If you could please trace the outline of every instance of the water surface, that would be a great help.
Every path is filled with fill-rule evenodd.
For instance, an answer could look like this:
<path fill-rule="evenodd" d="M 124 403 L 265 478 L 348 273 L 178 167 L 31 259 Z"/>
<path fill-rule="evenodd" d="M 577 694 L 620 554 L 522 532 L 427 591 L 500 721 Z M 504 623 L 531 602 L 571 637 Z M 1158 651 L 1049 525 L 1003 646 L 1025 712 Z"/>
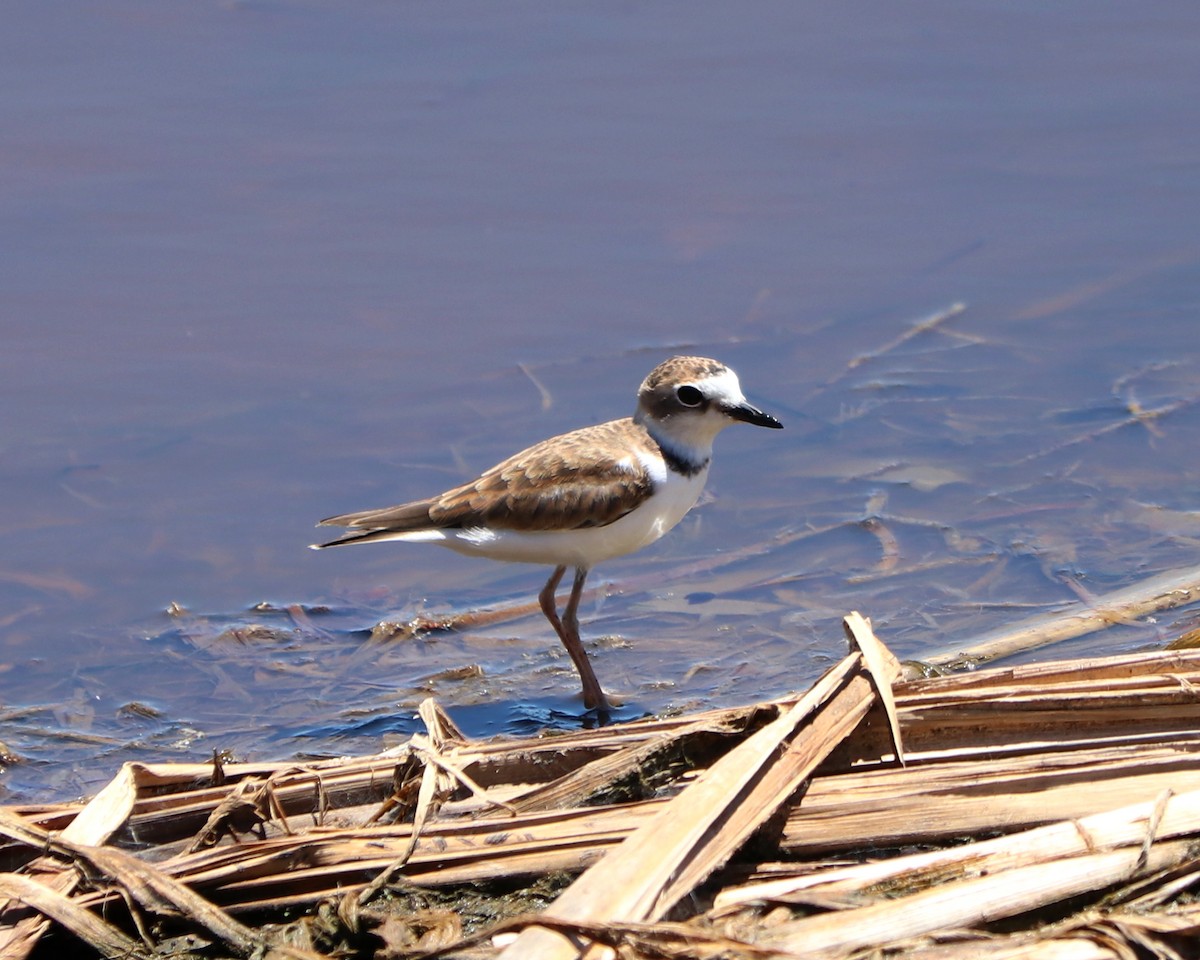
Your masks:
<path fill-rule="evenodd" d="M 432 494 L 546 435 L 631 412 L 636 384 L 658 361 L 678 351 L 716 356 L 736 367 L 751 398 L 786 421 L 786 431 L 731 430 L 721 437 L 706 500 L 659 545 L 596 569 L 585 621 L 602 681 L 628 698 L 628 714 L 750 701 L 806 685 L 842 650 L 839 617 L 858 608 L 900 655 L 917 657 L 1042 609 L 1197 561 L 1197 306 L 1200 205 L 1200 13 L 1193 3 L 935 3 L 922 6 L 538 5 L 253 2 L 170 4 L 115 2 L 12 5 L 0 44 L 4 176 L 0 183 L 0 479 L 0 681 L 7 798 L 53 799 L 92 792 L 125 760 L 193 760 L 223 749 L 248 759 L 368 751 L 414 728 L 414 704 L 432 693 L 475 735 L 577 722 L 576 681 L 540 616 L 404 641 L 369 639 L 378 621 L 530 601 L 546 573 L 394 544 L 312 553 L 316 518 Z M 1038 654 L 1071 656 L 1158 644 L 1191 624 L 1187 610 Z M 899 343 L 916 322 L 961 301 L 965 312 Z"/>

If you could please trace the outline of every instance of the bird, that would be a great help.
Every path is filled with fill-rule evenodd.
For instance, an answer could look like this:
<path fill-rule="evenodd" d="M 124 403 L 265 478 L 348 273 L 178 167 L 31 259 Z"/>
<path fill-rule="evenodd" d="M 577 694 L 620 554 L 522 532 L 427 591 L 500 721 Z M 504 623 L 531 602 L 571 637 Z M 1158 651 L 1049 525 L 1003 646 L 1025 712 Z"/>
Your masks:
<path fill-rule="evenodd" d="M 541 441 L 492 467 L 475 479 L 427 499 L 325 518 L 317 525 L 347 528 L 337 539 L 311 545 L 314 549 L 391 540 L 434 544 L 460 553 L 503 561 L 550 565 L 554 569 L 538 596 L 539 605 L 571 659 L 580 677 L 585 710 L 607 715 L 610 705 L 580 639 L 577 611 L 587 575 L 596 564 L 640 549 L 661 538 L 689 512 L 700 496 L 709 472 L 714 437 L 736 421 L 778 430 L 783 424 L 745 399 L 736 372 L 715 359 L 677 355 L 659 364 L 641 381 L 634 415 L 582 428 Z M 556 593 L 567 568 L 574 568 L 573 584 L 565 607 L 559 612 Z"/>

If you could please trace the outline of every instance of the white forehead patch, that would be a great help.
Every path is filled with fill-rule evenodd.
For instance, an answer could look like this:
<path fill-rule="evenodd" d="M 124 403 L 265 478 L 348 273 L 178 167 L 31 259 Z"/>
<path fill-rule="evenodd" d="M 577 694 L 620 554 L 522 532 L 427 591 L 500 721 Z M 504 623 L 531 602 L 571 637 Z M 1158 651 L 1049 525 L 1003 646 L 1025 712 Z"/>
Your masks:
<path fill-rule="evenodd" d="M 729 369 L 725 369 L 721 373 L 696 381 L 696 385 L 709 399 L 721 401 L 730 405 L 745 404 L 746 400 L 740 388 L 740 383 L 735 373 Z"/>

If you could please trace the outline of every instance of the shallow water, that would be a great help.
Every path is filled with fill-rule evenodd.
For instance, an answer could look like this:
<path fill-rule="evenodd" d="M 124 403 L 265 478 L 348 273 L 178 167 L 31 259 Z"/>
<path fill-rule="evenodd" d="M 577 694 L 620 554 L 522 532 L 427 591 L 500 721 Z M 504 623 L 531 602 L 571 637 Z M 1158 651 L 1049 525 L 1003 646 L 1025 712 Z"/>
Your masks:
<path fill-rule="evenodd" d="M 1 738 L 20 760 L 2 774 L 7 798 L 51 799 L 93 792 L 125 760 L 196 760 L 220 749 L 246 759 L 366 751 L 410 731 L 419 698 L 435 694 L 472 735 L 578 722 L 577 683 L 540 615 L 407 640 L 370 640 L 377 621 L 532 601 L 547 572 L 392 544 L 318 553 L 307 550 L 318 517 L 428 495 L 547 435 L 630 412 L 637 382 L 672 352 L 713 354 L 738 369 L 749 397 L 784 420 L 785 431 L 731 430 L 721 437 L 706 499 L 666 540 L 595 570 L 584 622 L 602 682 L 628 699 L 622 715 L 755 700 L 805 685 L 842 651 L 839 616 L 858 608 L 900 655 L 918 657 L 1042 609 L 1197 561 L 1197 301 L 1200 126 L 1195 4 L 971 3 L 737 10 L 722 4 L 529 6 L 260 3 L 169 5 L 117 2 L 13 6 L 0 41 L 5 174 L 0 183 L 0 404 Z M 1159 644 L 1192 623 L 1187 610 L 1038 653 L 1044 658 Z M 915 323 L 960 301 L 965 312 L 899 343 Z"/>

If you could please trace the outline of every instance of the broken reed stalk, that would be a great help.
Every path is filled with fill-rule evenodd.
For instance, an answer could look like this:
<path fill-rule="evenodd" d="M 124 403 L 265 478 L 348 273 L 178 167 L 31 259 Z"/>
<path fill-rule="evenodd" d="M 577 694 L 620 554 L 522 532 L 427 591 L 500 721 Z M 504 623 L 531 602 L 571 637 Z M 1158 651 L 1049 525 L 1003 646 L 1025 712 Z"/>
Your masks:
<path fill-rule="evenodd" d="M 4 835 L 36 841 L 42 848 L 71 858 L 74 864 L 86 867 L 87 875 L 106 877 L 142 908 L 152 914 L 178 914 L 186 917 L 241 956 L 257 953 L 295 960 L 314 960 L 316 955 L 308 951 L 273 945 L 259 932 L 242 924 L 198 894 L 189 886 L 149 866 L 133 855 L 110 846 L 94 846 L 67 839 L 66 832 L 56 837 L 26 825 L 16 824 L 13 817 L 1 811 Z M 10 900 L 26 907 L 34 907 L 40 914 L 71 924 L 68 929 L 107 955 L 124 956 L 124 946 L 115 953 L 108 952 L 108 945 L 121 943 L 116 930 L 105 923 L 81 922 L 79 913 L 67 906 L 76 904 L 59 889 L 65 885 L 58 881 L 70 877 L 70 888 L 79 874 L 73 869 L 52 876 L 50 884 L 19 875 L 0 875 L 0 881 L 17 877 L 8 887 L 14 892 Z M 8 960 L 26 956 L 36 944 L 40 930 L 31 938 L 32 926 L 22 929 L 23 921 L 13 925 L 14 937 L 4 944 L 3 957 Z"/>
<path fill-rule="evenodd" d="M 802 872 L 795 875 L 728 888 L 715 896 L 714 909 L 718 915 L 751 903 L 795 903 L 860 894 L 865 889 L 897 891 L 907 887 L 920 889 L 938 881 L 1000 875 L 1013 869 L 1047 865 L 1116 848 L 1132 848 L 1145 854 L 1153 842 L 1200 834 L 1200 788 L 1175 795 L 1166 787 L 1153 799 L 1079 818 L 1068 818 L 1040 827 L 966 845 L 850 865 Z"/>
<path fill-rule="evenodd" d="M 922 876 L 941 878 L 942 885 L 864 906 L 787 922 L 769 932 L 768 943 L 818 958 L 824 955 L 837 956 L 886 941 L 901 941 L 946 929 L 973 927 L 1047 906 L 1084 893 L 1126 883 L 1195 860 L 1194 839 L 1200 831 L 1200 791 L 1172 797 L 1168 791 L 1158 799 L 1067 823 L 1062 823 L 966 847 L 966 855 L 951 851 L 932 856 L 923 854 L 893 862 L 888 882 L 893 891 L 907 876 L 913 885 L 922 886 Z M 944 882 L 955 864 L 962 873 L 951 883 Z M 810 896 L 822 890 L 820 883 L 808 885 Z"/>
<path fill-rule="evenodd" d="M 96 948 L 103 956 L 131 958 L 131 960 L 150 960 L 152 952 L 51 884 L 43 883 L 24 875 L 10 873 L 0 875 L 0 896 L 36 911 L 36 924 L 28 925 L 21 932 L 14 928 L 10 932 L 23 935 L 7 938 L 0 955 L 8 960 L 26 956 L 35 944 L 37 937 L 29 938 L 36 925 L 38 937 L 45 922 L 52 921 L 71 931 L 80 939 Z"/>
<path fill-rule="evenodd" d="M 880 942 L 899 943 L 940 930 L 970 928 L 1031 911 L 1086 893 L 1176 867 L 1195 858 L 1191 839 L 1157 844 L 1144 858 L 1138 849 L 1120 849 L 1073 858 L 1049 867 L 1044 864 L 1016 868 L 1001 875 L 976 877 L 867 907 L 804 918 L 770 932 L 769 943 L 799 953 L 810 960 L 842 956 Z"/>
<path fill-rule="evenodd" d="M 64 900 L 71 902 L 70 895 L 77 888 L 79 879 L 75 871 L 63 871 L 58 861 L 45 855 L 24 867 L 27 872 L 13 884 L 36 883 L 36 889 L 22 888 L 47 910 L 37 905 L 38 915 L 21 917 L 22 907 L 34 905 L 31 900 L 12 891 L 17 888 L 9 884 L 0 890 L 7 902 L 0 901 L 0 956 L 6 960 L 20 960 L 31 952 L 47 929 L 50 917 L 63 923 Z M 133 772 L 128 765 L 57 835 L 61 843 L 98 846 L 106 843 L 128 818 L 136 792 Z M 33 849 L 51 850 L 50 834 L 0 808 L 0 834 Z M 88 931 L 106 942 L 107 930 L 87 927 Z M 78 929 L 72 923 L 67 929 Z"/>
<path fill-rule="evenodd" d="M 1081 636 L 1154 613 L 1192 603 L 1200 598 L 1200 568 L 1193 567 L 1164 573 L 1097 597 L 1090 603 L 1074 602 L 1062 613 L 1035 616 L 976 638 L 967 646 L 944 649 L 924 657 L 922 661 L 955 670 L 975 667 L 998 659 Z"/>
<path fill-rule="evenodd" d="M 877 642 L 862 617 L 853 614 L 856 641 L 872 648 L 870 660 L 881 665 L 891 662 L 891 676 L 870 677 L 863 654 L 856 651 L 824 675 L 790 710 L 717 761 L 655 816 L 576 880 L 544 913 L 550 920 L 570 922 L 641 922 L 658 919 L 719 867 L 801 784 L 866 715 L 875 700 L 874 682 L 891 682 L 898 674 L 898 664 Z M 572 960 L 588 950 L 588 941 L 542 925 L 524 929 L 502 953 L 500 960 Z"/>
<path fill-rule="evenodd" d="M 860 648 L 804 698 L 537 739 L 470 742 L 428 701 L 421 711 L 430 732 L 388 755 L 311 764 L 228 764 L 221 785 L 212 785 L 209 765 L 126 766 L 59 837 L 52 832 L 71 821 L 66 813 L 24 815 L 0 808 L 0 831 L 12 859 L 31 863 L 0 895 L 23 904 L 0 940 L 24 957 L 52 916 L 103 951 L 140 957 L 125 931 L 96 925 L 87 918 L 119 916 L 121 897 L 149 916 L 171 915 L 233 952 L 283 950 L 233 917 L 336 898 L 344 909 L 394 880 L 414 888 L 582 872 L 546 916 L 519 922 L 522 960 L 591 955 L 622 943 L 667 957 L 710 951 L 735 956 L 846 956 L 845 929 L 879 950 L 917 929 L 907 913 L 899 924 L 887 912 L 897 892 L 920 921 L 979 923 L 1159 866 L 1182 864 L 1164 885 L 1142 880 L 1137 897 L 1174 906 L 1174 891 L 1200 868 L 1179 845 L 1200 839 L 1200 767 L 1200 652 L 1178 651 L 983 671 L 896 685 L 893 720 L 883 715 L 896 665 L 859 618 L 846 624 Z M 774 864 L 739 857 L 732 872 L 743 885 L 722 895 L 708 921 L 764 936 L 770 931 L 740 913 L 748 899 L 838 911 L 788 922 L 771 943 L 745 944 L 737 936 L 700 932 L 690 948 L 685 925 L 654 922 L 720 869 L 767 818 L 773 823 Z M 207 823 L 216 842 L 183 854 L 213 812 L 237 792 L 260 797 L 265 840 Z M 585 807 L 651 763 L 663 770 L 670 797 Z M 1017 831 L 1017 835 L 879 862 L 878 848 L 947 843 L 980 833 Z M 1186 922 L 1151 909 L 1139 908 L 1178 932 Z M 73 891 L 81 864 L 92 881 L 91 893 Z M 129 841 L 157 845 L 135 856 L 116 847 Z M 386 823 L 385 811 L 406 812 L 412 823 Z M 1140 815 L 1103 811 L 1141 801 Z M 904 752 L 894 743 L 896 726 L 904 732 Z"/>

